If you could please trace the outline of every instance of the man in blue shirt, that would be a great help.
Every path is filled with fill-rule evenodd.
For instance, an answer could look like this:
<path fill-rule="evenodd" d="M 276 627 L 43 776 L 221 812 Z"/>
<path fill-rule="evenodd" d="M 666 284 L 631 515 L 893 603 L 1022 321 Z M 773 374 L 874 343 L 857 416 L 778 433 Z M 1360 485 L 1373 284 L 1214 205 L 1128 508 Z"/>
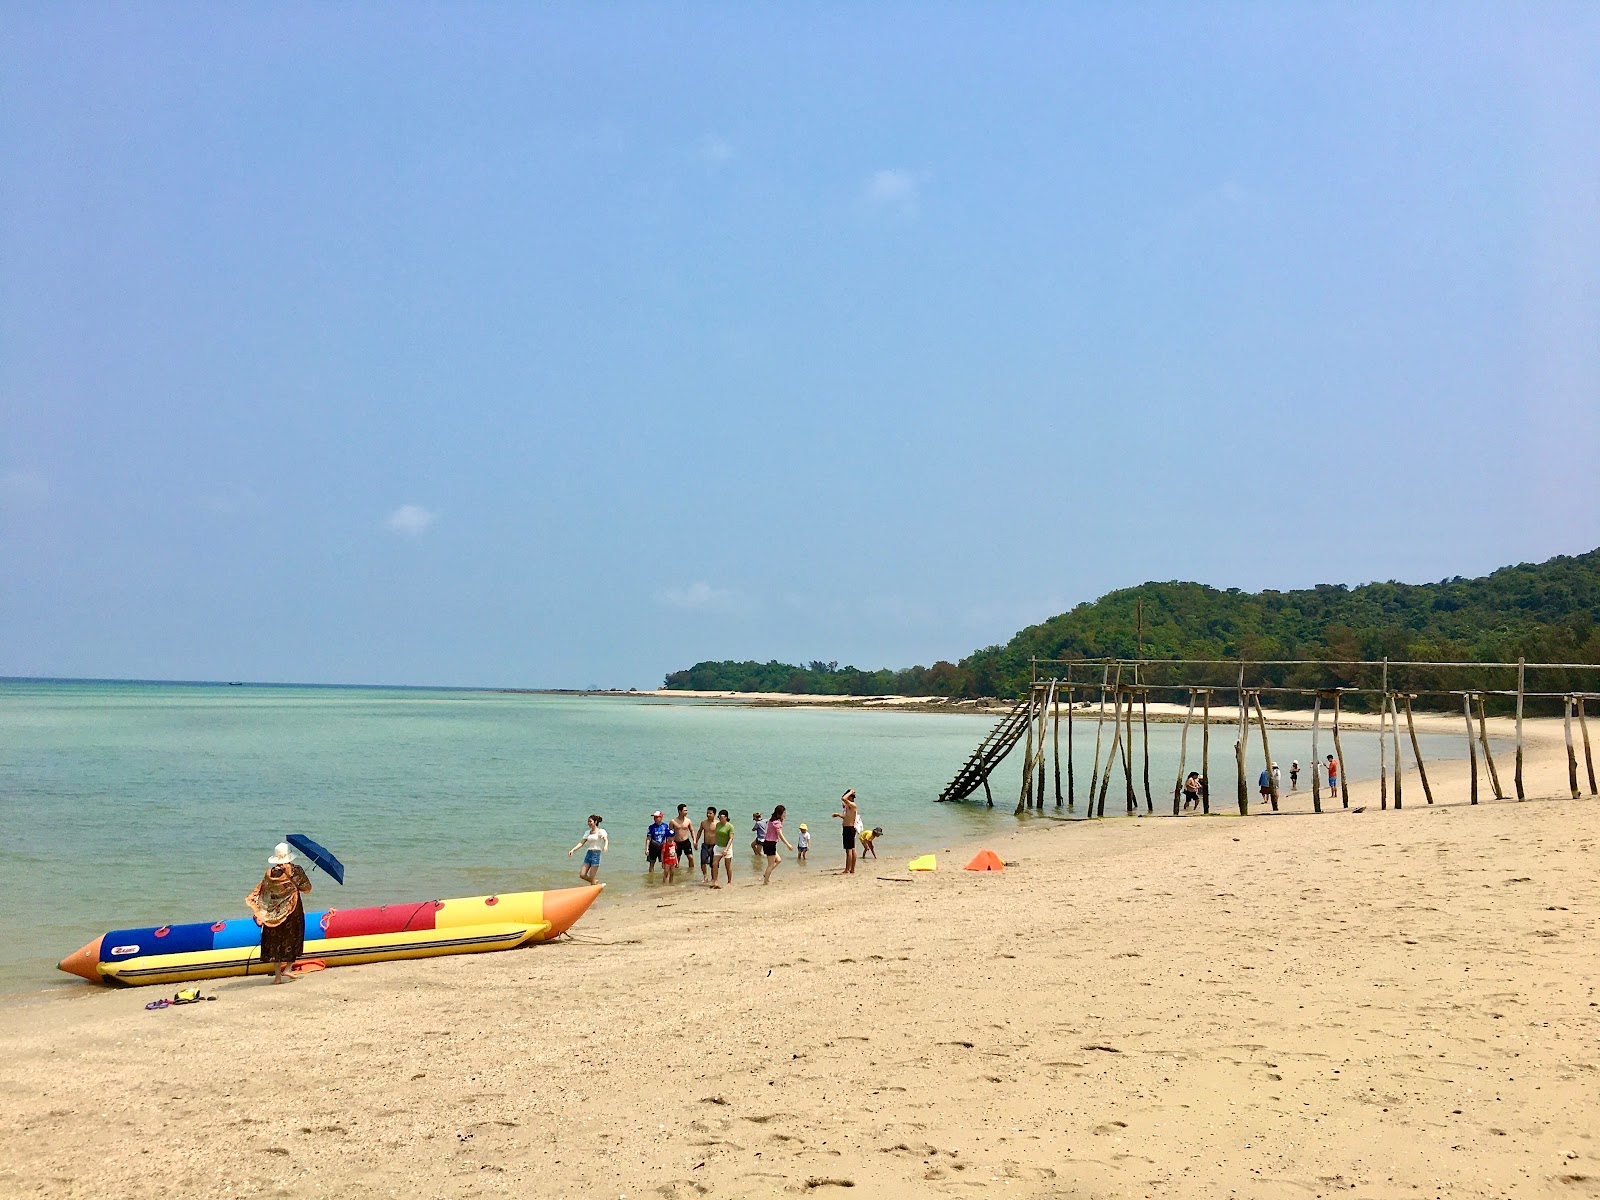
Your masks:
<path fill-rule="evenodd" d="M 652 822 L 647 829 L 647 861 L 649 873 L 653 875 L 655 866 L 662 858 L 663 845 L 671 835 L 671 827 L 664 819 L 663 811 L 654 811 Z"/>

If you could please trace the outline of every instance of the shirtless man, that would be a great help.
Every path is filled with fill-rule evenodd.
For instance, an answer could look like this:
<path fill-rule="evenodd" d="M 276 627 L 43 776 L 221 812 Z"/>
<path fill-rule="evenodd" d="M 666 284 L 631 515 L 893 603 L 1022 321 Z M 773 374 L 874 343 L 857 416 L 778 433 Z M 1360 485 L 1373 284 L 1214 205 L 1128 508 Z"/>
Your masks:
<path fill-rule="evenodd" d="M 678 860 L 683 864 L 685 871 L 692 869 L 694 838 L 694 824 L 688 812 L 688 804 L 678 804 L 677 815 L 669 824 L 671 828 Z"/>
<path fill-rule="evenodd" d="M 841 798 L 842 812 L 831 813 L 832 817 L 841 819 L 843 828 L 843 845 L 846 857 L 845 874 L 855 874 L 856 858 L 856 832 L 859 821 L 855 789 L 848 789 Z"/>
<path fill-rule="evenodd" d="M 706 815 L 698 827 L 697 836 L 699 851 L 699 862 L 703 882 L 707 882 L 708 872 L 715 872 L 717 864 L 714 858 L 714 851 L 716 843 L 717 811 L 714 805 L 706 809 Z M 713 873 L 711 881 L 715 882 Z"/>

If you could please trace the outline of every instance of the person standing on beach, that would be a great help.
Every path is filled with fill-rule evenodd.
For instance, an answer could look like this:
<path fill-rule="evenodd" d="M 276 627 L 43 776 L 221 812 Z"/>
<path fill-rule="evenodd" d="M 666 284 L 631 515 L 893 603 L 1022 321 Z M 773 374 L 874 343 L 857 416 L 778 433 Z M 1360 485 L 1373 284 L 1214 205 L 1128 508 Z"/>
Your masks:
<path fill-rule="evenodd" d="M 753 838 L 751 845 L 752 852 L 758 855 L 762 854 L 766 837 L 766 824 L 760 812 L 756 811 L 752 814 L 753 824 L 752 828 Z"/>
<path fill-rule="evenodd" d="M 855 789 L 848 789 L 841 797 L 842 811 L 830 815 L 842 821 L 843 846 L 845 853 L 846 863 L 843 874 L 855 874 L 856 860 L 856 832 L 859 816 Z"/>
<path fill-rule="evenodd" d="M 1326 771 L 1329 790 L 1334 796 L 1338 796 L 1339 774 L 1339 766 L 1333 754 L 1329 754 L 1326 758 Z"/>
<path fill-rule="evenodd" d="M 803 864 L 806 860 L 810 844 L 810 837 L 808 826 L 802 822 L 799 826 L 799 833 L 797 839 L 797 860 Z"/>
<path fill-rule="evenodd" d="M 764 854 L 766 859 L 766 866 L 762 881 L 764 885 L 768 883 L 774 870 L 782 861 L 777 852 L 777 846 L 780 839 L 786 848 L 794 849 L 783 833 L 783 823 L 786 810 L 785 805 L 778 805 L 773 811 L 765 826 Z"/>
<path fill-rule="evenodd" d="M 697 836 L 699 851 L 699 861 L 703 882 L 707 881 L 708 869 L 713 878 L 716 870 L 716 862 L 714 853 L 717 819 L 717 810 L 713 805 L 707 808 L 705 817 L 698 827 Z"/>
<path fill-rule="evenodd" d="M 688 811 L 688 804 L 678 804 L 676 817 L 670 822 L 676 846 L 678 860 L 684 864 L 686 871 L 692 869 L 694 841 L 694 825 Z"/>
<path fill-rule="evenodd" d="M 671 836 L 671 827 L 665 822 L 663 812 L 657 809 L 652 816 L 652 821 L 647 830 L 647 861 L 649 874 L 653 875 L 656 863 L 662 861 L 664 844 Z"/>
<path fill-rule="evenodd" d="M 304 951 L 305 914 L 301 895 L 311 892 L 311 885 L 305 871 L 292 861 L 295 857 L 287 843 L 279 843 L 268 860 L 269 867 L 262 879 L 246 899 L 257 923 L 261 928 L 260 959 L 275 964 L 273 984 L 296 980 L 299 976 L 291 969 Z"/>
<path fill-rule="evenodd" d="M 718 862 L 722 864 L 730 887 L 732 882 L 731 863 L 732 854 L 731 847 L 734 830 L 728 810 L 724 809 L 719 811 L 715 832 L 715 846 L 710 886 L 715 888 L 720 886 L 716 883 Z"/>
<path fill-rule="evenodd" d="M 1298 779 L 1300 771 L 1300 765 L 1297 760 L 1292 760 L 1290 770 L 1291 790 L 1298 790 Z"/>
<path fill-rule="evenodd" d="M 1269 802 L 1272 790 L 1272 779 L 1269 767 L 1263 769 L 1258 779 L 1258 786 L 1263 802 Z"/>
<path fill-rule="evenodd" d="M 580 877 L 590 884 L 596 883 L 602 854 L 608 847 L 608 835 L 601 826 L 603 818 L 595 813 L 588 817 L 588 826 L 587 831 L 578 844 L 567 853 L 569 858 L 579 849 L 585 850 L 583 864 L 580 870 Z"/>

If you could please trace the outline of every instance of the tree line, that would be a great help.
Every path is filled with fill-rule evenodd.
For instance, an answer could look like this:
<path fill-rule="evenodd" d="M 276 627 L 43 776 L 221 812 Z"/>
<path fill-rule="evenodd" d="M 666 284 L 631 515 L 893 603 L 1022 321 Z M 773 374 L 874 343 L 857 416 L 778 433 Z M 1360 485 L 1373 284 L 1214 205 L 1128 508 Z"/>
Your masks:
<path fill-rule="evenodd" d="M 667 689 L 866 696 L 891 694 L 967 698 L 1020 696 L 1029 684 L 1031 658 L 1085 661 L 1106 658 L 1292 660 L 1514 661 L 1600 663 L 1600 548 L 1584 554 L 1507 567 L 1480 578 L 1451 578 L 1428 584 L 1374 583 L 1353 587 L 1325 584 L 1306 589 L 1252 593 L 1185 582 L 1149 583 L 1112 592 L 1020 631 L 1007 642 L 978 650 L 959 661 L 898 669 L 865 670 L 832 662 L 702 662 L 665 676 Z M 1376 669 L 1334 667 L 1321 661 L 1309 665 L 1251 669 L 1252 685 L 1310 688 L 1377 685 Z M 1415 668 L 1391 675 L 1391 685 L 1418 691 L 1515 686 L 1508 673 L 1439 668 Z M 1535 691 L 1600 690 L 1600 676 L 1593 672 L 1538 672 L 1527 684 Z M 1180 681 L 1230 686 L 1237 681 L 1236 667 L 1185 668 Z M 1088 665 L 1074 672 L 1075 678 L 1099 679 Z M 1163 683 L 1160 667 L 1145 673 L 1146 682 Z"/>

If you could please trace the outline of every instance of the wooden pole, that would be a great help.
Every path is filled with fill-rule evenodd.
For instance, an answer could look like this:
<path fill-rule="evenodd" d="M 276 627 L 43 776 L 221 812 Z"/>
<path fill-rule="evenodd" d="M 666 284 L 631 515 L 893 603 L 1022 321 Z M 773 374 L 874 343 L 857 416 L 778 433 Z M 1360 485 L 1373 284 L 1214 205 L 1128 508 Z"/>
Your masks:
<path fill-rule="evenodd" d="M 1580 798 L 1577 773 L 1577 764 L 1572 729 L 1572 712 L 1574 705 L 1574 698 L 1568 695 L 1564 700 L 1564 712 L 1563 717 L 1565 745 L 1567 754 L 1570 793 L 1572 798 Z"/>
<path fill-rule="evenodd" d="M 1209 816 L 1209 713 L 1211 692 L 1208 687 L 1203 694 L 1202 755 L 1201 797 L 1203 813 Z"/>
<path fill-rule="evenodd" d="M 1056 809 L 1062 807 L 1063 799 L 1061 780 L 1060 734 L 1061 710 L 1060 692 L 1058 688 L 1055 702 L 1052 740 L 1053 745 L 1054 790 Z M 1069 713 L 1071 702 L 1071 686 L 1067 683 Z"/>
<path fill-rule="evenodd" d="M 1033 706 L 1037 697 L 1036 686 L 1030 685 L 1028 701 L 1029 705 L 1025 731 L 1024 757 L 1022 767 L 1022 779 L 1015 814 L 1021 815 L 1030 806 L 1033 759 L 1033 731 L 1034 725 Z"/>
<path fill-rule="evenodd" d="M 1470 693 L 1463 693 L 1463 708 L 1465 717 L 1470 764 L 1470 803 L 1476 806 L 1479 802 L 1479 790 L 1477 756 Z"/>
<path fill-rule="evenodd" d="M 994 801 L 987 774 L 983 779 L 983 784 L 986 796 L 987 803 L 987 807 L 994 808 Z"/>
<path fill-rule="evenodd" d="M 1386 655 L 1383 661 L 1380 691 L 1380 745 L 1379 749 L 1380 771 L 1380 809 L 1388 809 L 1387 756 L 1388 700 L 1387 678 L 1388 660 Z"/>
<path fill-rule="evenodd" d="M 1133 713 L 1133 691 L 1127 692 L 1127 701 L 1125 712 L 1127 729 L 1126 736 L 1122 749 L 1124 771 L 1126 786 L 1126 812 L 1131 815 L 1135 813 L 1137 808 L 1134 786 L 1132 756 L 1134 749 L 1134 740 L 1132 723 Z"/>
<path fill-rule="evenodd" d="M 1503 800 L 1505 796 L 1501 786 L 1486 731 L 1486 711 L 1483 697 L 1480 693 L 1477 697 L 1477 709 L 1480 740 L 1493 790 L 1496 800 Z"/>
<path fill-rule="evenodd" d="M 1319 740 L 1322 693 L 1320 691 L 1315 695 L 1313 713 L 1311 763 L 1313 811 L 1319 815 L 1322 811 L 1321 796 L 1321 766 Z"/>
<path fill-rule="evenodd" d="M 1110 675 L 1110 668 L 1107 664 L 1103 669 L 1102 683 L 1100 689 L 1100 699 L 1096 730 L 1095 753 L 1090 785 L 1087 816 L 1094 816 L 1095 802 L 1099 787 L 1101 752 L 1107 686 Z"/>
<path fill-rule="evenodd" d="M 1239 681 L 1237 689 L 1239 729 L 1235 745 L 1235 754 L 1237 774 L 1237 801 L 1241 816 L 1248 815 L 1248 794 L 1247 790 L 1246 761 L 1248 727 L 1246 712 L 1246 701 L 1243 684 L 1244 678 L 1244 666 L 1241 661 L 1239 672 Z"/>
<path fill-rule="evenodd" d="M 1348 783 L 1346 765 L 1340 735 L 1340 721 L 1342 705 L 1342 693 L 1336 689 L 1334 693 L 1334 712 L 1332 734 L 1336 760 L 1338 766 L 1339 796 L 1343 808 L 1349 808 Z"/>
<path fill-rule="evenodd" d="M 1600 794 L 1596 784 L 1596 775 L 1586 717 L 1586 698 L 1579 697 L 1577 703 L 1577 710 L 1584 749 L 1590 796 Z"/>
<path fill-rule="evenodd" d="M 1040 708 L 1040 722 L 1037 753 L 1037 784 L 1034 807 L 1042 812 L 1045 796 L 1045 755 L 1046 731 L 1049 719 L 1049 710 L 1054 698 L 1055 681 L 1051 680 L 1046 686 L 1046 693 Z"/>
<path fill-rule="evenodd" d="M 1114 736 L 1107 755 L 1106 768 L 1102 775 L 1096 803 L 1096 815 L 1104 818 L 1104 808 L 1113 767 L 1121 741 L 1121 693 L 1119 680 L 1113 695 L 1113 714 Z"/>
<path fill-rule="evenodd" d="M 1428 805 L 1432 805 L 1434 801 L 1415 729 L 1411 702 L 1413 698 L 1410 694 L 1405 694 L 1404 701 L 1408 732 L 1420 780 Z"/>
<path fill-rule="evenodd" d="M 1523 728 L 1525 683 L 1525 659 L 1519 655 L 1516 713 L 1514 784 L 1518 800 L 1525 800 L 1523 774 L 1524 748 Z"/>
<path fill-rule="evenodd" d="M 1401 749 L 1398 724 L 1398 703 L 1395 695 L 1392 691 L 1389 695 L 1386 716 L 1390 723 L 1392 736 L 1393 756 L 1395 809 L 1400 810 L 1403 806 L 1401 756 Z"/>
<path fill-rule="evenodd" d="M 1150 757 L 1148 723 L 1148 689 L 1141 692 L 1141 708 L 1143 767 L 1143 787 L 1146 803 L 1147 814 L 1153 814 L 1153 804 L 1150 783 Z"/>
<path fill-rule="evenodd" d="M 1186 765 L 1187 740 L 1196 702 L 1196 692 L 1191 688 L 1188 707 L 1180 735 L 1180 760 L 1173 795 L 1173 815 L 1180 815 L 1179 801 L 1185 777 Z"/>
<path fill-rule="evenodd" d="M 1262 740 L 1269 790 L 1269 796 L 1272 812 L 1279 812 L 1279 792 L 1277 779 L 1272 770 L 1272 762 L 1265 719 L 1259 691 L 1252 694 Z"/>
<path fill-rule="evenodd" d="M 1067 809 L 1069 813 L 1074 812 L 1075 800 L 1075 771 L 1073 721 L 1073 696 L 1072 691 L 1069 687 L 1067 718 L 1068 716 L 1068 780 Z"/>

